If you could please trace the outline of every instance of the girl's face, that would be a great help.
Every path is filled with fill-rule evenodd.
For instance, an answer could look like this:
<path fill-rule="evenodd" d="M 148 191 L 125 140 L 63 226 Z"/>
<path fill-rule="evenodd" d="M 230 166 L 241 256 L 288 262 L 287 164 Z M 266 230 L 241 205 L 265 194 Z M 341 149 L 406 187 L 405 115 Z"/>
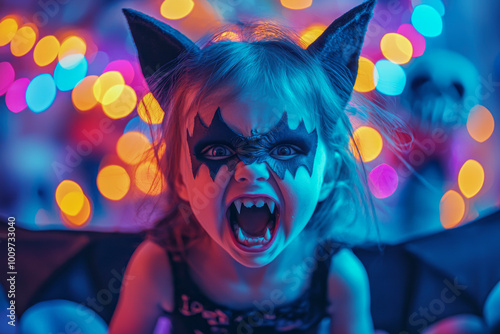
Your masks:
<path fill-rule="evenodd" d="M 319 200 L 325 199 L 322 190 L 326 159 L 326 149 L 316 130 L 315 117 L 303 105 L 288 103 L 265 94 L 240 95 L 237 99 L 224 99 L 223 94 L 215 96 L 201 106 L 196 115 L 189 115 L 183 134 L 181 170 L 182 182 L 179 187 L 180 196 L 189 202 L 195 216 L 212 239 L 238 262 L 248 267 L 259 267 L 270 263 L 304 228 L 310 219 Z"/>

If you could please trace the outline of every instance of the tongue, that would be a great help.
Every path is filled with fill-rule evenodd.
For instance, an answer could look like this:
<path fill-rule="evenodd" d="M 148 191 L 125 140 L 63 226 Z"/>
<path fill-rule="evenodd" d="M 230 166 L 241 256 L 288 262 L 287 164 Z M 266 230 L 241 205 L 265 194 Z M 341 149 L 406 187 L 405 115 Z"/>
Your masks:
<path fill-rule="evenodd" d="M 254 236 L 263 236 L 266 231 L 267 224 L 270 218 L 268 209 L 264 206 L 260 208 L 253 206 L 249 208 L 242 206 L 240 214 L 236 214 L 237 220 L 238 225 L 243 229 L 245 233 Z"/>

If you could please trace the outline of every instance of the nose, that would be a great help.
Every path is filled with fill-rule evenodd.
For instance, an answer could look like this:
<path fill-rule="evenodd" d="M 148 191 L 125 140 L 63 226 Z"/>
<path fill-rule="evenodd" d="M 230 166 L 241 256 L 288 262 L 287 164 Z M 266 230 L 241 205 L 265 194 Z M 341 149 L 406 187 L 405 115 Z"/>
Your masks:
<path fill-rule="evenodd" d="M 265 181 L 269 179 L 269 173 L 268 168 L 266 163 L 259 163 L 255 162 L 247 165 L 240 161 L 236 167 L 234 176 L 236 181 L 241 182 L 246 182 Z"/>

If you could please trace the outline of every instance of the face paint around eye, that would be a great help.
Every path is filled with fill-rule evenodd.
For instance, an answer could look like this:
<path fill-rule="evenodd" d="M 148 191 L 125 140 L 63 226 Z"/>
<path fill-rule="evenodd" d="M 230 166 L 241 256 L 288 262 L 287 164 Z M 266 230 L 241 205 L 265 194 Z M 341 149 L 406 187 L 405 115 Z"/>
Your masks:
<path fill-rule="evenodd" d="M 222 118 L 220 106 L 215 113 L 211 122 L 208 126 L 202 122 L 199 114 L 195 116 L 193 135 L 186 134 L 191 158 L 191 164 L 193 176 L 195 178 L 202 163 L 208 167 L 213 181 L 218 171 L 223 165 L 227 165 L 229 171 L 233 170 L 240 161 L 246 164 L 267 162 L 268 166 L 283 180 L 287 169 L 294 178 L 298 168 L 303 165 L 311 176 L 318 140 L 316 129 L 308 133 L 302 120 L 296 129 L 291 130 L 288 125 L 288 117 L 285 110 L 280 120 L 270 131 L 264 134 L 248 137 L 243 136 L 233 131 Z M 220 154 L 214 154 L 214 148 L 218 148 Z M 229 156 L 230 151 L 235 153 Z"/>
<path fill-rule="evenodd" d="M 233 150 L 229 149 L 227 146 L 223 145 L 211 145 L 202 151 L 203 155 L 208 159 L 214 160 L 218 160 L 225 159 L 235 154 Z"/>

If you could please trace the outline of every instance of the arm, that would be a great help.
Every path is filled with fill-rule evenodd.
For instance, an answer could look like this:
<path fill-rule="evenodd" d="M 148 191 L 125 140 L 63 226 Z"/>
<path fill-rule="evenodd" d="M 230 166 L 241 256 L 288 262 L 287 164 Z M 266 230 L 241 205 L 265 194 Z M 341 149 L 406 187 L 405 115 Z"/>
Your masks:
<path fill-rule="evenodd" d="M 337 334 L 372 334 L 374 332 L 370 309 L 370 299 L 368 279 L 366 272 L 362 264 L 359 260 L 350 250 L 343 249 L 332 258 L 328 282 L 328 293 L 331 306 L 329 310 L 331 317 L 330 332 Z"/>
<path fill-rule="evenodd" d="M 109 334 L 153 333 L 157 320 L 165 308 L 169 312 L 173 309 L 173 291 L 171 269 L 168 257 L 163 249 L 152 241 L 146 240 L 136 249 L 128 265 L 122 284 L 119 301 L 109 327 Z"/>

